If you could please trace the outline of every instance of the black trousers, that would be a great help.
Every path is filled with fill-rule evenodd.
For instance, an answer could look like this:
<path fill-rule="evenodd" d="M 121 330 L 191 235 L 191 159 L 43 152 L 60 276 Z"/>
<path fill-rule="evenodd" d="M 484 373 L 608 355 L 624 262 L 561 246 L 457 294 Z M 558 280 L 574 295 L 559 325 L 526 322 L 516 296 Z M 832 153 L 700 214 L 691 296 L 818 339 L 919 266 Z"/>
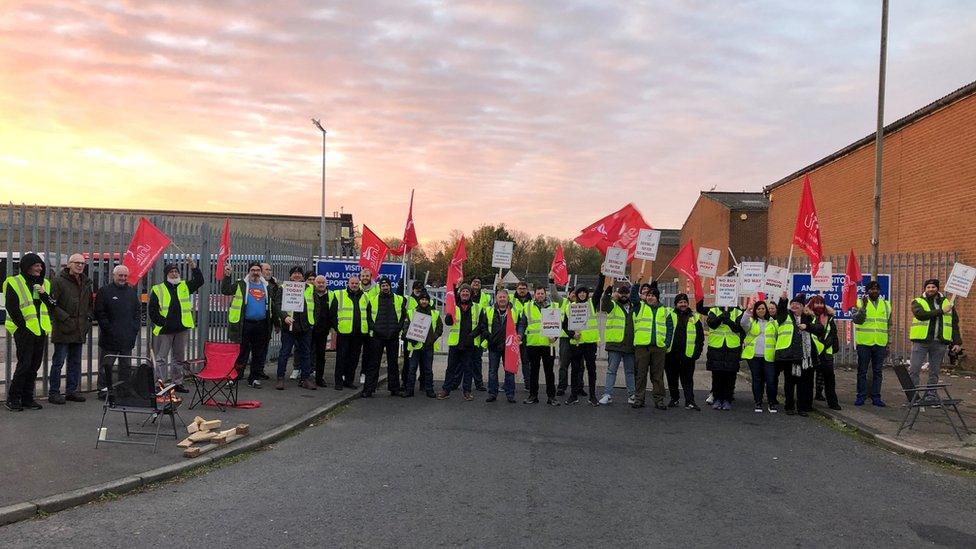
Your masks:
<path fill-rule="evenodd" d="M 344 385 L 349 386 L 354 384 L 356 369 L 359 364 L 362 355 L 364 343 L 368 340 L 365 335 L 352 333 L 353 334 L 338 334 L 337 339 L 337 361 L 334 378 L 334 383 L 338 386 Z"/>
<path fill-rule="evenodd" d="M 597 343 L 582 343 L 577 345 L 570 345 L 570 360 L 572 384 L 571 387 L 571 394 L 574 398 L 582 393 L 583 385 L 583 369 L 585 365 L 589 390 L 590 399 L 595 401 L 596 395 L 596 361 Z"/>
<path fill-rule="evenodd" d="M 836 391 L 836 383 L 833 360 L 833 355 L 824 354 L 819 356 L 819 363 L 816 369 L 817 377 L 822 381 L 822 391 L 829 406 L 834 406 L 838 405 L 838 399 Z"/>
<path fill-rule="evenodd" d="M 558 368 L 557 385 L 557 389 L 561 390 L 565 390 L 571 382 L 570 377 L 570 370 L 572 362 L 573 351 L 572 347 L 577 347 L 570 343 L 569 337 L 559 337 L 557 345 L 557 349 L 558 353 L 557 358 Z"/>
<path fill-rule="evenodd" d="M 326 349 L 328 338 L 328 330 L 313 330 L 311 342 L 312 352 L 312 358 L 314 362 L 315 380 L 324 385 L 325 383 L 324 375 L 325 363 Z"/>
<path fill-rule="evenodd" d="M 784 387 L 785 399 L 785 410 L 795 410 L 803 412 L 809 412 L 813 410 L 814 371 L 814 366 L 802 371 L 800 376 L 795 376 L 792 371 L 794 364 L 799 365 L 799 362 L 783 362 L 785 377 Z"/>
<path fill-rule="evenodd" d="M 679 382 L 683 390 L 685 402 L 687 404 L 695 402 L 694 389 L 694 381 L 695 361 L 691 358 L 685 356 L 684 351 L 679 351 L 666 354 L 665 367 L 665 371 L 670 398 L 675 401 L 679 399 Z"/>
<path fill-rule="evenodd" d="M 543 368 L 547 386 L 546 390 L 548 398 L 553 399 L 555 395 L 556 388 L 554 368 L 554 358 L 550 346 L 527 346 L 527 351 L 530 364 L 529 391 L 531 397 L 538 397 L 539 387 L 539 374 L 540 366 Z"/>
<path fill-rule="evenodd" d="M 256 380 L 263 371 L 266 362 L 270 335 L 267 319 L 258 321 L 243 321 L 240 346 L 240 352 L 236 361 L 242 373 L 245 367 L 250 363 L 250 372 L 247 378 L 248 382 Z"/>
<path fill-rule="evenodd" d="M 39 336 L 24 328 L 19 328 L 13 335 L 16 348 L 16 354 L 17 364 L 8 388 L 7 397 L 7 402 L 30 403 L 34 401 L 35 387 L 35 379 L 42 363 L 47 344 L 47 334 Z"/>
<path fill-rule="evenodd" d="M 387 338 L 373 337 L 370 341 L 370 349 L 368 359 L 368 365 L 364 373 L 366 378 L 363 393 L 372 394 L 377 388 L 379 369 L 385 352 L 387 360 L 387 384 L 389 392 L 398 391 L 400 387 L 400 375 L 398 359 L 400 341 L 397 337 Z"/>
<path fill-rule="evenodd" d="M 737 372 L 731 371 L 712 371 L 713 396 L 715 401 L 731 402 L 734 397 L 734 388 Z"/>

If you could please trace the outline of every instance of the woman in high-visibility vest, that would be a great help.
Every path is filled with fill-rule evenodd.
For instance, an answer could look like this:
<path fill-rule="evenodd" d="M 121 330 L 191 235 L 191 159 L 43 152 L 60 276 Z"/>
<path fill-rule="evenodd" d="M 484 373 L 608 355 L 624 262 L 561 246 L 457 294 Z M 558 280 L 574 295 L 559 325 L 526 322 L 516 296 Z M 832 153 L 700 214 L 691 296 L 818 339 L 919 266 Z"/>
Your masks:
<path fill-rule="evenodd" d="M 817 295 L 810 298 L 808 305 L 824 333 L 814 338 L 814 344 L 817 350 L 819 359 L 815 371 L 815 400 L 826 401 L 830 409 L 840 410 L 836 390 L 836 385 L 833 361 L 833 355 L 838 349 L 837 329 L 834 318 L 835 312 L 833 308 L 826 306 L 822 296 Z"/>
<path fill-rule="evenodd" d="M 775 403 L 777 392 L 775 362 L 775 346 L 777 334 L 777 327 L 776 320 L 770 316 L 767 304 L 763 301 L 756 301 L 751 308 L 747 309 L 741 320 L 741 324 L 745 334 L 745 339 L 742 350 L 742 359 L 748 362 L 752 378 L 752 390 L 754 401 L 754 412 L 763 413 L 763 395 L 765 391 L 767 402 L 767 409 L 769 413 L 777 413 L 777 408 Z"/>
<path fill-rule="evenodd" d="M 52 325 L 49 313 L 57 304 L 50 296 L 51 283 L 45 278 L 46 266 L 38 254 L 28 252 L 20 258 L 20 274 L 5 278 L 3 285 L 6 314 L 5 326 L 15 343 L 17 364 L 7 389 L 6 408 L 12 411 L 22 411 L 26 409 L 43 409 L 34 399 L 36 374 L 42 363 Z"/>
<path fill-rule="evenodd" d="M 422 288 L 411 297 L 416 299 L 416 306 L 407 310 L 407 320 L 404 324 L 403 335 L 408 351 L 405 361 L 408 365 L 408 369 L 404 384 L 404 390 L 403 397 L 409 398 L 414 396 L 414 388 L 418 370 L 422 371 L 420 382 L 428 398 L 435 398 L 436 394 L 433 387 L 432 364 L 434 354 L 443 331 L 443 324 L 438 311 L 430 306 L 430 297 L 426 289 Z M 425 341 L 414 341 L 406 338 L 415 313 L 425 314 L 431 316 L 431 324 Z"/>
<path fill-rule="evenodd" d="M 586 305 L 588 312 L 588 317 L 586 325 L 583 329 L 576 331 L 569 329 L 569 304 L 563 319 L 563 329 L 567 336 L 570 348 L 571 382 L 571 393 L 565 404 L 570 405 L 578 403 L 580 395 L 586 395 L 583 389 L 583 368 L 586 368 L 588 385 L 590 390 L 588 395 L 590 406 L 599 406 L 596 394 L 596 352 L 600 337 L 596 310 L 588 289 L 584 286 L 575 288 L 576 304 Z"/>
<path fill-rule="evenodd" d="M 806 295 L 801 293 L 788 302 L 785 290 L 778 303 L 776 349 L 775 358 L 785 373 L 784 391 L 785 395 L 785 408 L 787 415 L 797 414 L 805 417 L 812 410 L 814 369 L 818 360 L 818 353 L 813 338 L 823 335 L 824 331 L 806 305 Z"/>
<path fill-rule="evenodd" d="M 739 320 L 743 311 L 737 307 L 713 307 L 708 310 L 707 321 L 709 332 L 707 344 L 706 367 L 708 371 L 712 372 L 712 383 L 713 409 L 728 411 L 732 409 L 731 401 L 733 397 L 735 381 L 739 367 L 742 344 L 743 331 Z"/>

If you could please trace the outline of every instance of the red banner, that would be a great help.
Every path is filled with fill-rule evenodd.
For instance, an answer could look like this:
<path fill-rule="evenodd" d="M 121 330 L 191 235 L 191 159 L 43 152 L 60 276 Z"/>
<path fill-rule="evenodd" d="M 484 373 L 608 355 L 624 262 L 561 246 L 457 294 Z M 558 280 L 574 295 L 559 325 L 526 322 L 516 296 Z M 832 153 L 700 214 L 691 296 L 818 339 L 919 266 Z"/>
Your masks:
<path fill-rule="evenodd" d="M 857 300 L 858 286 L 862 279 L 862 274 L 856 257 L 852 248 L 849 254 L 842 292 L 841 310 L 846 313 L 850 309 L 856 306 Z"/>
<path fill-rule="evenodd" d="M 802 193 L 794 230 L 793 243 L 806 253 L 811 263 L 811 270 L 812 276 L 816 276 L 823 257 L 820 227 L 817 213 L 812 194 L 809 176 L 804 177 Z"/>
<path fill-rule="evenodd" d="M 363 268 L 369 268 L 371 271 L 373 281 L 378 277 L 381 265 L 389 251 L 388 246 L 376 235 L 367 226 L 363 225 L 363 231 L 359 264 Z"/>
<path fill-rule="evenodd" d="M 640 230 L 651 228 L 633 204 L 628 204 L 619 210 L 601 219 L 582 230 L 580 234 L 574 241 L 584 247 L 595 247 L 604 255 L 609 247 L 615 247 L 628 250 L 628 261 L 633 259 Z"/>
<path fill-rule="evenodd" d="M 128 249 L 124 255 L 122 264 L 129 269 L 128 283 L 132 286 L 137 285 L 138 281 L 146 274 L 156 260 L 171 243 L 171 239 L 145 218 L 141 218 Z"/>
<path fill-rule="evenodd" d="M 510 308 L 506 315 L 506 331 L 504 363 L 503 367 L 506 373 L 517 374 L 519 369 L 521 355 L 520 346 L 517 340 L 517 334 L 516 325 Z"/>
<path fill-rule="evenodd" d="M 217 280 L 224 279 L 226 263 L 231 253 L 231 245 L 229 227 L 229 218 L 225 220 L 221 242 L 221 243 L 217 259 L 217 263 L 215 272 Z"/>
<path fill-rule="evenodd" d="M 691 281 L 694 287 L 695 299 L 696 303 L 704 298 L 704 292 L 698 272 L 697 263 L 697 258 L 695 253 L 693 240 L 689 240 L 672 259 L 668 266 L 673 268 L 685 276 Z"/>
<path fill-rule="evenodd" d="M 401 244 L 395 249 L 390 251 L 394 255 L 401 256 L 406 254 L 419 245 L 412 215 L 412 209 L 414 196 L 414 192 L 412 189 L 407 219 Z"/>
<path fill-rule="evenodd" d="M 562 245 L 558 245 L 556 249 L 555 255 L 552 261 L 550 269 L 552 273 L 554 282 L 559 285 L 567 285 L 569 282 L 569 276 L 563 248 Z"/>
<path fill-rule="evenodd" d="M 453 257 L 448 267 L 446 286 L 445 314 L 453 315 L 455 306 L 454 291 L 455 285 L 463 281 L 464 276 L 463 271 L 463 265 L 467 258 L 464 236 L 462 236 L 459 241 Z"/>

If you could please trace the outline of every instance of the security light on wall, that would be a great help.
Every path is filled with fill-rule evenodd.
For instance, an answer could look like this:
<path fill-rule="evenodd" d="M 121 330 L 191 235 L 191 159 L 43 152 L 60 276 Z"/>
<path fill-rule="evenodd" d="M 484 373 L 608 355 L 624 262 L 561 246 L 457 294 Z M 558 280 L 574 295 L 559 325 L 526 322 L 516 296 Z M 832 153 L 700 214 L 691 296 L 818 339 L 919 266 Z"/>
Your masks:
<path fill-rule="evenodd" d="M 745 213 L 741 213 L 740 216 L 740 220 L 742 220 L 744 221 L 748 219 L 748 215 Z"/>

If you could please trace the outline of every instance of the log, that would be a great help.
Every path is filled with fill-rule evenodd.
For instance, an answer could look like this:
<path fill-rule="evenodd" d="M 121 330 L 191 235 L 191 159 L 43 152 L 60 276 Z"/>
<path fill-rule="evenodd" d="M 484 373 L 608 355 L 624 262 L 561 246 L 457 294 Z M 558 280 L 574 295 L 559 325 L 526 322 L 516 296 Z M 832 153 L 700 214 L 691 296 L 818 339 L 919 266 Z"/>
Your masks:
<path fill-rule="evenodd" d="M 188 458 L 192 458 L 208 452 L 213 450 L 219 447 L 217 444 L 212 443 L 201 446 L 197 446 L 185 449 L 183 455 Z"/>
<path fill-rule="evenodd" d="M 238 424 L 235 429 L 236 429 L 237 434 L 244 435 L 250 434 L 249 433 L 249 424 Z"/>
<path fill-rule="evenodd" d="M 204 431 L 208 431 L 218 429 L 221 427 L 222 421 L 218 419 L 214 420 L 204 421 L 199 424 L 199 429 Z"/>
<path fill-rule="evenodd" d="M 193 422 L 198 424 L 203 422 L 206 421 L 205 419 L 199 416 L 196 416 L 193 421 Z"/>
<path fill-rule="evenodd" d="M 181 448 L 188 448 L 192 446 L 194 442 L 188 436 L 187 438 L 178 443 L 177 446 Z"/>
<path fill-rule="evenodd" d="M 208 441 L 217 436 L 217 433 L 208 431 L 198 431 L 192 434 L 187 438 L 193 442 L 199 442 Z"/>
<path fill-rule="evenodd" d="M 222 444 L 226 443 L 227 437 L 231 435 L 236 434 L 236 428 L 230 429 L 219 432 L 211 441 L 218 444 Z"/>
<path fill-rule="evenodd" d="M 187 425 L 187 433 L 192 434 L 198 431 L 199 431 L 199 424 L 195 422 L 192 422 Z"/>

